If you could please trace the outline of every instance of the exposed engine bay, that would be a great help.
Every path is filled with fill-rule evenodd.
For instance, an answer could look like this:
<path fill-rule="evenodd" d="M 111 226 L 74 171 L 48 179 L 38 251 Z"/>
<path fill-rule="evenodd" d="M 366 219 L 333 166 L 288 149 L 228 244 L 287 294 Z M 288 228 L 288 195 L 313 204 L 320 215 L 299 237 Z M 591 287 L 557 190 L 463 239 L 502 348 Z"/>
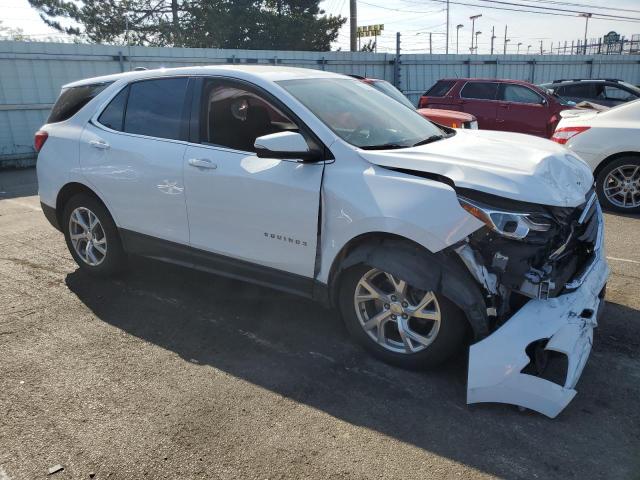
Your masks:
<path fill-rule="evenodd" d="M 491 335 L 470 347 L 467 403 L 484 402 L 511 403 L 538 411 L 553 418 L 567 405 L 576 394 L 575 387 L 590 353 L 594 328 L 603 305 L 604 290 L 609 272 L 603 253 L 603 225 L 601 211 L 594 192 L 589 192 L 584 203 L 574 208 L 516 204 L 484 194 L 458 189 L 461 206 L 470 213 L 485 222 L 486 226 L 476 231 L 454 249 L 473 276 L 485 288 L 488 318 L 493 319 Z M 564 360 L 562 372 L 553 379 L 546 378 L 547 362 L 551 358 Z"/>

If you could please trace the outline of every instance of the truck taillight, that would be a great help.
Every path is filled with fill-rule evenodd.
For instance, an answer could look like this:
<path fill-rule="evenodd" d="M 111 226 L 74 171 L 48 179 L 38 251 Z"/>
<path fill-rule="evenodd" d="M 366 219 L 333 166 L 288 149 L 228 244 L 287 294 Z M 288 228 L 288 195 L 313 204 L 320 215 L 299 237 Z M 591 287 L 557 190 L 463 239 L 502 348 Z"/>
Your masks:
<path fill-rule="evenodd" d="M 579 134 L 591 128 L 584 125 L 584 127 L 563 127 L 556 130 L 551 138 L 551 140 L 563 145 L 567 143 L 570 139 Z"/>
<path fill-rule="evenodd" d="M 46 141 L 48 137 L 48 133 L 45 131 L 40 130 L 35 133 L 34 142 L 34 148 L 37 154 L 38 153 L 39 153 Z"/>

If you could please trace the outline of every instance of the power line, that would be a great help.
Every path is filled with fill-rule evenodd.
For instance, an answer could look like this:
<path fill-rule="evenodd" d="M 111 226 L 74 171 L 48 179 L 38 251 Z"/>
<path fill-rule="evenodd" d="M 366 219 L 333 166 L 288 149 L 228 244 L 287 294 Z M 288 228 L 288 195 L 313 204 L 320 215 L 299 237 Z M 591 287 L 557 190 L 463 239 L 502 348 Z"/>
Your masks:
<path fill-rule="evenodd" d="M 547 10 L 560 12 L 577 13 L 575 14 L 588 13 L 592 13 L 593 15 L 597 15 L 601 17 L 607 17 L 615 19 L 631 20 L 640 21 L 640 18 L 632 17 L 625 17 L 618 15 L 599 13 L 589 12 L 582 10 L 575 10 L 552 7 L 531 5 L 500 0 L 474 0 L 476 1 L 499 4 L 514 6 Z"/>
<path fill-rule="evenodd" d="M 590 8 L 607 10 L 628 12 L 633 13 L 640 13 L 640 10 L 636 10 L 630 9 L 613 7 L 588 4 L 583 4 L 575 3 L 553 0 L 523 0 L 529 2 L 541 3 L 557 5 L 563 6 L 582 7 Z"/>

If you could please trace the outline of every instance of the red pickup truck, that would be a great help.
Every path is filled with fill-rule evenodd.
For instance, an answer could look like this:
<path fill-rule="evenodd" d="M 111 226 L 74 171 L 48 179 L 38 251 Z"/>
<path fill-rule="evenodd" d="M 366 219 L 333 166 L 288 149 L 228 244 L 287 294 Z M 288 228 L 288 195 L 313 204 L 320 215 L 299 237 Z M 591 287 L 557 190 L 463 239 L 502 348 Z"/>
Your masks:
<path fill-rule="evenodd" d="M 420 98 L 419 107 L 452 110 L 469 113 L 477 117 L 479 129 L 508 131 L 529 134 L 549 138 L 553 135 L 556 126 L 560 119 L 560 111 L 573 107 L 570 103 L 561 99 L 551 92 L 524 81 L 491 79 L 465 78 L 461 79 L 441 79 Z"/>

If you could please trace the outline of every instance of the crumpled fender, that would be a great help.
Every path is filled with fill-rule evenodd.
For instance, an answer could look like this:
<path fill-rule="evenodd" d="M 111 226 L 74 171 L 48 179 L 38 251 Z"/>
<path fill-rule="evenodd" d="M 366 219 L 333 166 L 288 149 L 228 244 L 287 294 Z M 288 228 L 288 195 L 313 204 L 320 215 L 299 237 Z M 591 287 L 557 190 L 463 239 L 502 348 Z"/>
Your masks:
<path fill-rule="evenodd" d="M 466 269 L 460 264 L 459 260 L 451 257 L 447 250 L 436 253 L 432 253 L 417 245 L 413 245 L 407 241 L 384 239 L 378 244 L 366 244 L 358 247 L 345 258 L 340 265 L 339 272 L 357 264 L 363 263 L 385 271 L 405 280 L 416 287 L 425 290 L 435 291 L 445 296 L 460 308 L 466 315 L 476 339 L 486 337 L 490 330 L 489 322 L 486 312 L 486 305 L 485 300 L 477 284 Z"/>

